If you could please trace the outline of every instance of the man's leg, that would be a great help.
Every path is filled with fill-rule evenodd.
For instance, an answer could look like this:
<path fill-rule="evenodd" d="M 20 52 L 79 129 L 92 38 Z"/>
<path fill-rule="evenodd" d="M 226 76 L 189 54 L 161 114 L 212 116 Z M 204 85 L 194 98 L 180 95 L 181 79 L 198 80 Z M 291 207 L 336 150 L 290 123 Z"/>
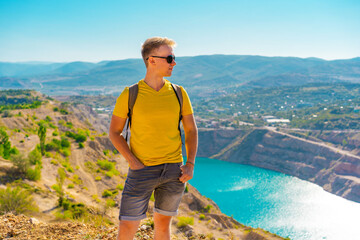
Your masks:
<path fill-rule="evenodd" d="M 170 225 L 172 216 L 166 216 L 156 212 L 154 212 L 154 227 L 155 229 L 154 234 L 154 240 L 170 240 Z"/>
<path fill-rule="evenodd" d="M 120 220 L 119 227 L 119 231 L 118 233 L 117 240 L 132 240 L 138 228 L 140 221 L 132 221 Z"/>

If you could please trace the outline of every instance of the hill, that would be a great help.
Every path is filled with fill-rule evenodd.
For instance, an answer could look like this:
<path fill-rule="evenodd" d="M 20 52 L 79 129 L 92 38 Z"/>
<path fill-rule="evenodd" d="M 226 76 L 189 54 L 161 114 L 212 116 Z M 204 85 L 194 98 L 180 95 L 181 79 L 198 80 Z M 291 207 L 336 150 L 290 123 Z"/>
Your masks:
<path fill-rule="evenodd" d="M 106 133 L 106 120 L 100 118 L 90 107 L 80 104 L 75 105 L 55 100 L 33 91 L 12 91 L 11 97 L 7 96 L 11 101 L 3 104 L 8 107 L 6 114 L 2 113 L 0 121 L 1 146 L 0 153 L 0 215 L 9 211 L 8 198 L 12 202 L 21 202 L 27 207 L 12 206 L 12 211 L 19 213 L 24 211 L 37 220 L 31 220 L 27 217 L 7 215 L 1 217 L 0 226 L 1 231 L 0 239 L 10 237 L 25 239 L 44 236 L 59 239 L 67 239 L 71 237 L 88 238 L 102 236 L 102 239 L 113 239 L 118 219 L 118 209 L 121 193 L 125 182 L 128 165 L 125 160 L 114 148 Z M 173 239 L 211 239 L 215 238 L 232 239 L 283 239 L 260 229 L 254 229 L 244 226 L 230 217 L 224 215 L 213 201 L 203 196 L 192 186 L 188 185 L 179 209 L 179 216 L 174 218 L 172 225 Z M 138 239 L 142 239 L 145 233 L 151 238 L 152 231 L 153 200 L 151 200 L 147 218 L 141 223 L 142 227 L 138 231 Z M 17 105 L 13 102 L 23 102 L 24 96 L 28 97 L 28 105 Z M 40 103 L 31 108 L 31 99 L 35 99 Z M 6 90 L 3 95 L 9 94 Z"/>
<path fill-rule="evenodd" d="M 251 56 L 243 55 L 205 55 L 192 57 L 178 57 L 171 80 L 186 87 L 192 97 L 207 96 L 214 94 L 220 89 L 230 92 L 261 86 L 288 86 L 301 85 L 307 83 L 320 82 L 324 83 L 349 81 L 360 83 L 360 63 L 357 58 L 353 59 L 328 61 L 314 58 L 276 57 Z M 13 86 L 5 83 L 5 77 L 13 82 L 15 87 L 19 87 L 19 80 L 21 76 L 22 86 L 30 87 L 51 95 L 72 94 L 106 94 L 119 93 L 123 88 L 140 80 L 145 74 L 145 68 L 142 59 L 125 59 L 127 60 L 109 61 L 94 63 L 79 62 L 56 64 L 30 64 L 0 63 L 0 88 L 9 88 Z"/>

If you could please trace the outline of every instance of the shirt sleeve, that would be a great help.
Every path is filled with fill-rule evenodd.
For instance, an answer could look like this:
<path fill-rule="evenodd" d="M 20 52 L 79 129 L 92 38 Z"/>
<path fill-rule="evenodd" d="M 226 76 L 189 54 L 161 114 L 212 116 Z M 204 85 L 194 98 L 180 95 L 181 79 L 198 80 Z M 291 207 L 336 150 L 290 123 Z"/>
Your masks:
<path fill-rule="evenodd" d="M 122 93 L 121 93 L 117 99 L 113 112 L 113 115 L 123 118 L 127 118 L 128 110 L 128 105 L 129 91 L 129 87 L 125 87 L 125 88 Z"/>
<path fill-rule="evenodd" d="M 191 102 L 188 95 L 186 91 L 182 86 L 181 88 L 183 99 L 182 114 L 183 116 L 193 114 L 193 109 L 191 103 Z"/>

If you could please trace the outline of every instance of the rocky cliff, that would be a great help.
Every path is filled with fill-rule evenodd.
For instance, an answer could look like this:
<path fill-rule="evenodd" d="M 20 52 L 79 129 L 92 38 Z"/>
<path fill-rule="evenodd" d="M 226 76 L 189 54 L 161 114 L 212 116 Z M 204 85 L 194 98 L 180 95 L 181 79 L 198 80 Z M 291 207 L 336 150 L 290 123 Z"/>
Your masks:
<path fill-rule="evenodd" d="M 204 154 L 203 157 L 210 157 L 228 161 L 251 165 L 276 171 L 301 178 L 322 186 L 325 190 L 353 201 L 360 202 L 360 157 L 343 150 L 328 146 L 326 144 L 311 141 L 273 130 L 257 128 L 252 130 L 246 134 L 233 137 L 232 140 L 228 139 L 227 146 L 216 154 L 209 151 L 210 154 Z M 206 153 L 206 143 L 213 141 L 217 141 L 216 138 L 210 140 L 209 135 L 215 136 L 227 133 L 221 130 L 216 130 L 211 134 L 207 131 L 200 131 L 199 138 L 200 153 Z"/>

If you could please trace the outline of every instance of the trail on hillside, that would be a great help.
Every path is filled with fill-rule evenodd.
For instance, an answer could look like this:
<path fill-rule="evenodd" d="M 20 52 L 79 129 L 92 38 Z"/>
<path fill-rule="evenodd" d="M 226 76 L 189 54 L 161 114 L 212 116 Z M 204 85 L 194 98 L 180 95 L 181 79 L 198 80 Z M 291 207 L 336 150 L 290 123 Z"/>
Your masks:
<path fill-rule="evenodd" d="M 316 145 L 324 147 L 332 150 L 341 154 L 349 156 L 357 159 L 360 160 L 360 157 L 351 153 L 348 151 L 337 148 L 326 144 L 321 142 L 317 142 L 310 140 L 302 138 L 286 133 L 279 131 L 277 131 L 271 127 L 265 127 L 265 129 L 285 136 L 299 140 L 305 142 Z"/>
<path fill-rule="evenodd" d="M 79 176 L 82 180 L 84 184 L 88 189 L 89 193 L 92 195 L 98 194 L 98 189 L 95 181 L 91 173 L 89 173 L 83 168 L 85 168 L 84 164 L 85 160 L 84 155 L 84 151 L 80 149 L 75 149 L 77 148 L 73 149 L 72 148 L 72 153 L 70 157 L 71 161 L 76 164 L 79 168 L 77 170 Z"/>

